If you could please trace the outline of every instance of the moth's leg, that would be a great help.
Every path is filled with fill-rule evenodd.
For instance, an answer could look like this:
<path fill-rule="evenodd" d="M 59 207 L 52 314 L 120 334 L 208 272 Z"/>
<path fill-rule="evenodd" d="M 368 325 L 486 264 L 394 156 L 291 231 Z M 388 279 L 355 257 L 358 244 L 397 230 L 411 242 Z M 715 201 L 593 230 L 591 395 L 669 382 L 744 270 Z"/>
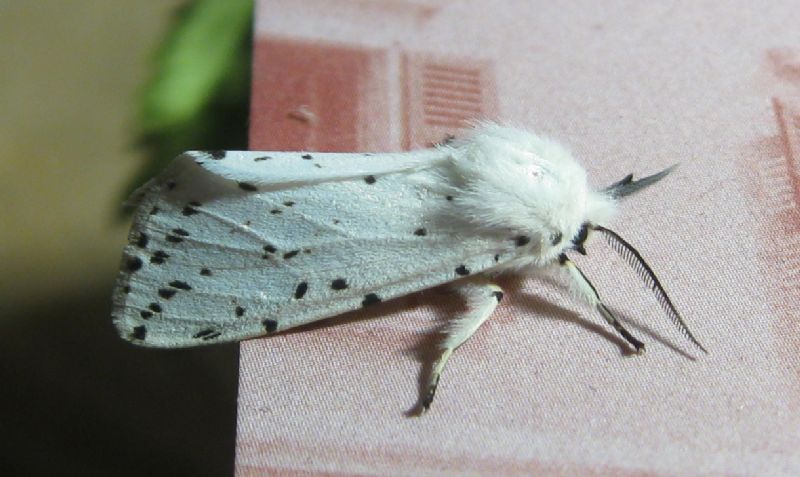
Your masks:
<path fill-rule="evenodd" d="M 645 351 L 645 345 L 631 334 L 617 319 L 602 302 L 598 293 L 595 288 L 575 263 L 568 259 L 563 253 L 559 258 L 559 263 L 567 269 L 580 295 L 590 304 L 595 306 L 608 323 L 629 343 L 635 348 L 636 352 L 640 354 Z"/>
<path fill-rule="evenodd" d="M 447 361 L 454 351 L 476 332 L 480 325 L 489 318 L 502 298 L 503 293 L 501 288 L 487 279 L 477 277 L 458 285 L 458 291 L 465 297 L 467 304 L 467 312 L 449 324 L 445 330 L 446 336 L 441 345 L 442 352 L 439 358 L 434 362 L 422 403 L 422 412 L 427 411 L 433 400 L 441 374 Z"/>

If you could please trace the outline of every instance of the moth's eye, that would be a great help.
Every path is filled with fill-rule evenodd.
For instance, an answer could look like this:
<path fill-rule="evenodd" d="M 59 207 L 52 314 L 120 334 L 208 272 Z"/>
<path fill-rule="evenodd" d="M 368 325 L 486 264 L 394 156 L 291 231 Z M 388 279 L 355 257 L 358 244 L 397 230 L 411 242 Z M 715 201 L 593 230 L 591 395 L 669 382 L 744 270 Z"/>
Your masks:
<path fill-rule="evenodd" d="M 563 239 L 563 235 L 560 231 L 556 233 L 552 233 L 550 236 L 550 241 L 551 245 L 555 246 L 559 244 L 562 240 Z"/>
<path fill-rule="evenodd" d="M 576 245 L 582 245 L 585 241 L 588 235 L 588 223 L 583 223 L 576 236 L 572 239 L 572 243 Z"/>

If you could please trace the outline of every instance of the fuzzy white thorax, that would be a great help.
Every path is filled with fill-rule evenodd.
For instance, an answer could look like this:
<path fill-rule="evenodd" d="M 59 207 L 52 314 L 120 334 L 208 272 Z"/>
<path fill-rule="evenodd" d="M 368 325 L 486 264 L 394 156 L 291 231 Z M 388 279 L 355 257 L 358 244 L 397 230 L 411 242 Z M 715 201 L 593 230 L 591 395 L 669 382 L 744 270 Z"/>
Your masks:
<path fill-rule="evenodd" d="M 491 233 L 501 231 L 519 236 L 529 237 L 534 264 L 541 265 L 552 262 L 567 248 L 583 223 L 605 224 L 614 211 L 614 201 L 605 194 L 589 189 L 585 171 L 561 145 L 522 130 L 489 123 L 480 126 L 465 140 L 443 147 L 451 156 L 454 179 L 461 192 L 455 199 L 465 220 L 473 226 Z M 563 238 L 554 243 L 559 234 Z"/>

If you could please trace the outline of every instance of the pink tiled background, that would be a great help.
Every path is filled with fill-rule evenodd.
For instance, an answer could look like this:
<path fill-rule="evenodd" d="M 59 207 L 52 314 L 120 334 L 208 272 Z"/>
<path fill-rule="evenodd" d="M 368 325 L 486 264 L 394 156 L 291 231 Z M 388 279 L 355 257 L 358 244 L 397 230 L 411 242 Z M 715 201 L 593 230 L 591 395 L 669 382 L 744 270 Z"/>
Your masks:
<path fill-rule="evenodd" d="M 648 260 L 710 355 L 699 355 L 671 326 L 651 295 L 599 239 L 579 261 L 612 308 L 649 347 L 646 356 L 630 356 L 598 315 L 571 300 L 558 277 L 504 283 L 509 295 L 491 319 L 450 360 L 431 411 L 421 419 L 405 416 L 418 400 L 418 376 L 430 358 L 434 333 L 459 305 L 446 289 L 436 289 L 394 302 L 368 314 L 351 314 L 316 326 L 242 344 L 236 473 L 242 476 L 271 472 L 292 475 L 452 475 L 500 473 L 506 475 L 799 475 L 800 463 L 800 326 L 798 316 L 800 161 L 800 10 L 789 1 L 758 7 L 749 2 L 528 2 L 464 0 L 359 1 L 355 0 L 261 0 L 257 10 L 251 132 L 251 148 L 362 151 L 398 150 L 424 146 L 457 132 L 464 119 L 487 118 L 503 120 L 555 138 L 569 146 L 599 188 L 629 173 L 647 174 L 679 161 L 679 169 L 662 183 L 624 202 L 614 225 Z"/>

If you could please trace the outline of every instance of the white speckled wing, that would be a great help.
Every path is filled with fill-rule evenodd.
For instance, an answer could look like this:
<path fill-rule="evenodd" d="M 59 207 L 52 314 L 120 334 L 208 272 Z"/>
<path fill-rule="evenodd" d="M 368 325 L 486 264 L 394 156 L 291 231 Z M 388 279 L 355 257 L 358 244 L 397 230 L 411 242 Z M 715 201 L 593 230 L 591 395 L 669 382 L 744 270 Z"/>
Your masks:
<path fill-rule="evenodd" d="M 391 153 L 345 153 L 289 152 L 228 151 L 190 151 L 185 154 L 214 174 L 232 180 L 259 187 L 260 190 L 273 190 L 323 182 L 356 178 L 360 179 L 370 175 L 381 175 L 428 167 L 446 159 L 447 155 L 438 149 L 432 148 L 409 152 Z"/>
<path fill-rule="evenodd" d="M 514 242 L 468 233 L 452 217 L 454 186 L 446 182 L 447 152 L 428 150 L 418 152 L 384 155 L 309 153 L 312 159 L 303 159 L 304 153 L 221 152 L 186 153 L 139 192 L 139 203 L 113 299 L 113 319 L 122 337 L 144 346 L 179 347 L 249 338 L 297 326 L 491 269 L 513 255 Z"/>

